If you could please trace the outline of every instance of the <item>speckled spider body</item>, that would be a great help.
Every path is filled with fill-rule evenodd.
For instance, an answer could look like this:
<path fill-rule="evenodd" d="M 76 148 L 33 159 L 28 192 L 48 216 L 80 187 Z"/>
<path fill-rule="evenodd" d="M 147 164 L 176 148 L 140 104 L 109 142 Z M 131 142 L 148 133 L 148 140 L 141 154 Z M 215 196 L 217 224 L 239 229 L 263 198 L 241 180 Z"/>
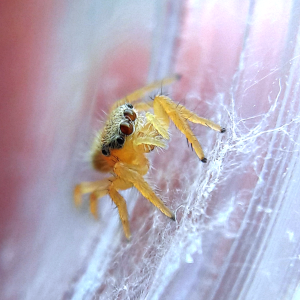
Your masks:
<path fill-rule="evenodd" d="M 225 132 L 225 129 L 214 123 L 198 116 L 183 106 L 172 101 L 169 97 L 162 95 L 158 95 L 154 97 L 153 101 L 145 102 L 137 102 L 145 93 L 154 89 L 160 86 L 162 82 L 156 82 L 127 96 L 127 97 L 120 100 L 113 106 L 103 129 L 99 132 L 94 141 L 91 154 L 92 165 L 98 171 L 113 174 L 109 178 L 93 182 L 82 182 L 75 187 L 74 194 L 74 199 L 77 206 L 81 204 L 83 194 L 90 193 L 90 209 L 93 215 L 97 218 L 97 200 L 102 197 L 108 194 L 116 205 L 118 209 L 126 238 L 129 239 L 131 235 L 129 225 L 127 207 L 124 198 L 120 195 L 119 190 L 124 190 L 134 187 L 147 199 L 167 216 L 175 221 L 175 215 L 162 201 L 155 193 L 143 177 L 149 171 L 149 162 L 145 154 L 150 152 L 156 147 L 164 148 L 169 138 L 168 128 L 171 119 L 175 125 L 186 137 L 188 141 L 192 146 L 202 163 L 207 161 L 200 145 L 189 126 L 188 121 L 201 124 L 220 132 Z M 172 83 L 177 77 L 173 77 L 164 80 L 164 84 Z M 153 110 L 154 114 L 150 113 L 149 110 Z"/>

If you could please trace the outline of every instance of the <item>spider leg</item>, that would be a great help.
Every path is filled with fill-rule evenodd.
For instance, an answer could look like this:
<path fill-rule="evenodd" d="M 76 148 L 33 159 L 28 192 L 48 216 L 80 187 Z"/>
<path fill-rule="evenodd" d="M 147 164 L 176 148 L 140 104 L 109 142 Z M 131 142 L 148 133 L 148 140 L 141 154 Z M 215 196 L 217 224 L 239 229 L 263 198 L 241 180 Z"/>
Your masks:
<path fill-rule="evenodd" d="M 74 201 L 77 208 L 82 202 L 82 195 L 87 193 L 91 193 L 89 198 L 90 202 L 90 210 L 94 217 L 98 219 L 97 206 L 97 200 L 108 194 L 109 194 L 112 200 L 118 208 L 120 217 L 124 230 L 125 234 L 128 239 L 130 238 L 130 233 L 126 203 L 124 199 L 116 190 L 124 190 L 132 187 L 134 185 L 127 181 L 114 177 L 110 178 L 93 182 L 83 182 L 77 185 L 74 190 Z"/>
<path fill-rule="evenodd" d="M 152 102 L 148 101 L 149 102 L 140 102 L 135 104 L 134 106 L 135 110 L 139 111 L 137 112 L 143 111 L 147 111 L 151 109 L 153 107 Z"/>
<path fill-rule="evenodd" d="M 216 131 L 218 131 L 222 133 L 226 131 L 226 129 L 221 127 L 221 126 L 207 119 L 200 117 L 194 113 L 192 112 L 182 105 L 179 104 L 178 106 L 178 110 L 180 110 L 183 116 L 189 121 L 193 123 L 200 124 L 204 126 L 206 126 Z"/>
<path fill-rule="evenodd" d="M 77 207 L 81 206 L 82 202 L 82 197 L 84 194 L 91 193 L 97 190 L 107 186 L 110 182 L 109 179 L 103 179 L 105 180 L 101 180 L 92 182 L 83 182 L 75 186 L 73 195 L 74 199 L 75 206 Z"/>
<path fill-rule="evenodd" d="M 107 188 L 103 189 L 101 188 L 97 188 L 97 189 L 93 191 L 90 195 L 89 199 L 90 203 L 90 211 L 96 220 L 97 218 L 98 220 L 98 199 L 102 198 L 103 197 L 108 194 L 108 192 Z"/>
<path fill-rule="evenodd" d="M 109 178 L 103 180 L 91 182 L 83 182 L 75 186 L 74 193 L 74 198 L 75 206 L 78 207 L 82 204 L 82 196 L 87 193 L 91 193 L 90 198 L 89 196 L 90 206 L 90 211 L 96 219 L 98 218 L 97 207 L 97 200 L 102 197 L 106 195 L 108 192 L 108 188 L 113 178 Z"/>
<path fill-rule="evenodd" d="M 156 81 L 142 88 L 137 90 L 123 98 L 118 101 L 112 106 L 111 111 L 115 109 L 117 107 L 126 103 L 131 103 L 136 101 L 143 97 L 146 93 L 158 88 L 159 88 L 163 85 L 167 85 L 172 83 L 180 78 L 181 77 L 177 75 L 173 75 L 175 76 L 168 77 L 162 80 Z"/>
<path fill-rule="evenodd" d="M 126 202 L 124 199 L 117 191 L 113 186 L 113 184 L 109 187 L 109 191 L 108 192 L 112 200 L 116 205 L 117 206 L 121 222 L 122 222 L 124 232 L 127 239 L 130 239 L 131 235 L 128 218 L 128 214 Z"/>
<path fill-rule="evenodd" d="M 201 124 L 210 127 L 215 130 L 222 132 L 226 131 L 218 125 L 208 120 L 199 117 L 187 109 L 183 106 L 175 103 L 169 97 L 161 95 L 157 95 L 154 99 L 154 103 L 153 105 L 155 116 L 159 117 L 162 123 L 164 123 L 166 128 L 169 126 L 169 117 L 175 125 L 186 137 L 191 144 L 197 155 L 202 162 L 208 162 L 204 155 L 202 148 L 196 137 L 194 135 L 188 123 L 188 121 Z"/>
<path fill-rule="evenodd" d="M 131 166 L 127 164 L 119 162 L 115 165 L 114 170 L 115 174 L 121 178 L 132 183 L 137 190 L 147 199 L 154 205 L 159 209 L 160 209 L 163 214 L 172 219 L 175 220 L 175 216 L 173 212 L 163 203 L 161 199 L 160 200 L 146 181 L 145 181 L 143 177 L 138 171 L 135 167 L 135 169 L 131 168 Z"/>
<path fill-rule="evenodd" d="M 128 218 L 128 214 L 126 202 L 123 197 L 119 194 L 117 190 L 125 190 L 130 188 L 134 185 L 128 181 L 124 180 L 121 178 L 115 177 L 113 181 L 111 183 L 108 189 L 108 193 L 110 196 L 112 200 L 116 205 L 117 206 L 120 218 L 126 238 L 130 239 L 131 235 L 130 230 Z"/>

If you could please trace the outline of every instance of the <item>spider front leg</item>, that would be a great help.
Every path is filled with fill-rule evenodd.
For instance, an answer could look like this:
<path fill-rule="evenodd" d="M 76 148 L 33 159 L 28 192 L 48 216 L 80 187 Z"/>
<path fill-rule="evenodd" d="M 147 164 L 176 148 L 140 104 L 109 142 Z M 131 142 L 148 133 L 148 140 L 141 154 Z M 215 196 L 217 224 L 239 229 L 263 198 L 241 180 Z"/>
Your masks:
<path fill-rule="evenodd" d="M 167 130 L 169 126 L 169 117 L 175 125 L 186 137 L 191 144 L 200 160 L 206 164 L 207 160 L 204 155 L 202 148 L 196 137 L 194 135 L 188 123 L 188 121 L 195 123 L 198 123 L 211 128 L 222 133 L 225 132 L 225 129 L 211 121 L 200 117 L 190 111 L 183 106 L 175 103 L 169 97 L 161 95 L 157 95 L 154 99 L 153 104 L 154 113 L 159 119 L 163 127 Z M 151 124 L 155 126 L 155 122 Z M 156 129 L 159 130 L 159 128 Z"/>
<path fill-rule="evenodd" d="M 120 162 L 115 165 L 114 169 L 115 175 L 116 173 L 118 177 L 123 179 L 132 183 L 137 190 L 147 199 L 154 205 L 159 209 L 160 209 L 162 213 L 173 220 L 175 220 L 175 216 L 174 214 L 158 197 L 149 185 L 144 179 L 142 175 L 138 172 L 138 168 L 136 167 L 134 168 L 130 165 L 123 163 Z"/>

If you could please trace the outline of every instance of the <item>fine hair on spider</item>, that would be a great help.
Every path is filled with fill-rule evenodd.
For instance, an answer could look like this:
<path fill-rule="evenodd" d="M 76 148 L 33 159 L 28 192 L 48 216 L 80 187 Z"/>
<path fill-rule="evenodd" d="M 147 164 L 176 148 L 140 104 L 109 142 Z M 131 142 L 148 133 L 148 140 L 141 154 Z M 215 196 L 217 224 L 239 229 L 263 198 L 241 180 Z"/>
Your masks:
<path fill-rule="evenodd" d="M 75 206 L 81 205 L 83 195 L 89 193 L 90 211 L 98 219 L 98 213 L 97 200 L 108 194 L 117 207 L 125 235 L 128 240 L 131 236 L 126 202 L 119 192 L 134 187 L 148 200 L 170 219 L 175 220 L 175 215 L 164 203 L 150 186 L 144 177 L 149 170 L 150 164 L 147 155 L 155 149 L 166 148 L 170 138 L 169 131 L 170 119 L 185 136 L 193 151 L 203 163 L 207 162 L 201 146 L 190 127 L 189 122 L 203 125 L 219 132 L 224 133 L 226 129 L 205 118 L 200 117 L 182 105 L 174 101 L 162 92 L 162 86 L 173 82 L 179 79 L 179 74 L 160 81 L 155 82 L 130 94 L 116 102 L 112 107 L 102 130 L 97 133 L 91 149 L 91 160 L 93 168 L 99 172 L 112 174 L 108 178 L 92 182 L 83 182 L 75 186 L 74 193 Z M 153 97 L 152 101 L 144 101 L 140 100 L 145 94 L 161 86 L 161 92 Z"/>

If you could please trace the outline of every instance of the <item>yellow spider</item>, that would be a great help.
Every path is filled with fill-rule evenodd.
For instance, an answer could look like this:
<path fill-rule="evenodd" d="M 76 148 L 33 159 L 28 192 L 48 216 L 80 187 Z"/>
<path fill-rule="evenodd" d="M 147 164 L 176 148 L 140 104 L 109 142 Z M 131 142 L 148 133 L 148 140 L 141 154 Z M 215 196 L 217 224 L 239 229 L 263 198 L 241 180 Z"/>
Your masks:
<path fill-rule="evenodd" d="M 109 178 L 93 182 L 83 182 L 77 185 L 74 190 L 74 200 L 77 207 L 81 204 L 83 194 L 90 193 L 90 210 L 94 217 L 98 219 L 97 208 L 97 200 L 102 197 L 108 194 L 116 205 L 118 209 L 126 238 L 130 240 L 131 234 L 129 226 L 127 207 L 124 198 L 119 194 L 118 190 L 124 190 L 134 187 L 147 199 L 168 217 L 175 221 L 175 215 L 161 200 L 145 180 L 144 175 L 149 171 L 149 163 L 146 154 L 152 151 L 156 147 L 164 148 L 169 138 L 168 128 L 171 119 L 175 125 L 186 137 L 191 144 L 197 155 L 202 162 L 208 162 L 198 141 L 194 135 L 187 121 L 207 126 L 222 133 L 226 130 L 209 120 L 199 117 L 182 105 L 175 103 L 168 97 L 160 94 L 154 97 L 153 101 L 142 102 L 138 102 L 144 94 L 161 86 L 161 82 L 156 82 L 134 92 L 126 97 L 116 102 L 113 106 L 103 129 L 97 135 L 92 146 L 91 159 L 93 167 L 98 171 L 113 174 Z M 178 79 L 178 75 L 164 80 L 163 83 L 168 84 Z M 154 114 L 147 112 L 153 109 Z"/>

